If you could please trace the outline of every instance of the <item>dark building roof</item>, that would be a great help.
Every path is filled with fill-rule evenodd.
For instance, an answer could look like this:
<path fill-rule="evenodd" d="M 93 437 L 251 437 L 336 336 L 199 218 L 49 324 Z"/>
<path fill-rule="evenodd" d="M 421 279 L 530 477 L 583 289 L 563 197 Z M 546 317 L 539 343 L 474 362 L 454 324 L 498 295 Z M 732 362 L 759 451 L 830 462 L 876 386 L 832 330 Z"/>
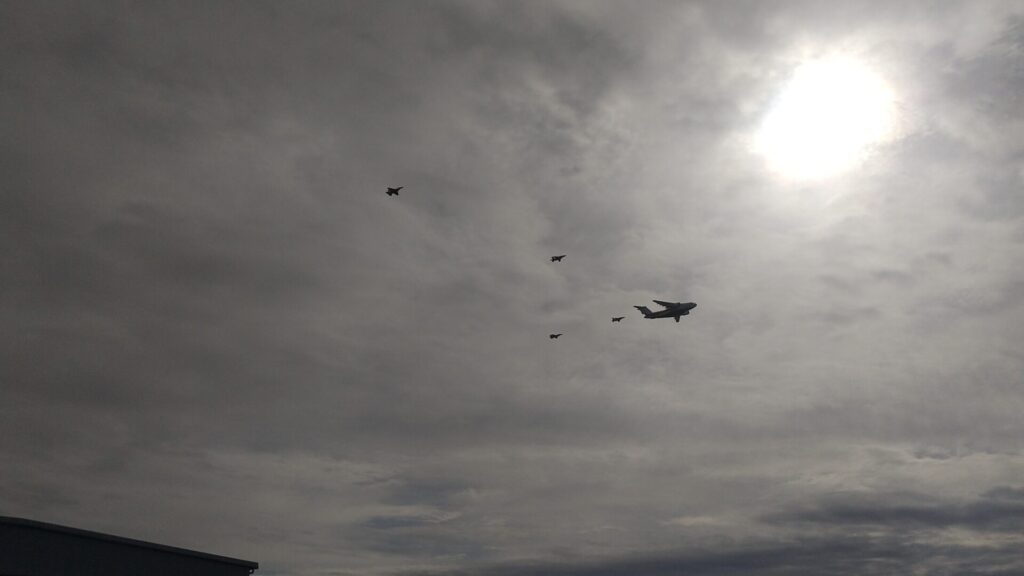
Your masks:
<path fill-rule="evenodd" d="M 0 516 L 0 576 L 46 576 L 62 574 L 117 576 L 122 574 L 158 576 L 188 574 L 198 576 L 234 576 L 250 574 L 258 568 L 258 563 L 254 562 L 47 523 L 25 519 Z"/>

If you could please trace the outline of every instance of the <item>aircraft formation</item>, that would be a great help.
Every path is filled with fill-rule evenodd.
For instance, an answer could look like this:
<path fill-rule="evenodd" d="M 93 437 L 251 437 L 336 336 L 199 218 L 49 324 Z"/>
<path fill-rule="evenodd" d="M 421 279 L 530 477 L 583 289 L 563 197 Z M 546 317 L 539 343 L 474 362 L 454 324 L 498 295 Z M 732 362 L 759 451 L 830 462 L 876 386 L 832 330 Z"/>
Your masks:
<path fill-rule="evenodd" d="M 689 314 L 697 305 L 695 302 L 673 302 L 657 300 L 652 301 L 662 307 L 662 310 L 653 311 L 645 306 L 634 306 L 634 308 L 641 312 L 646 319 L 674 318 L 677 323 L 680 322 L 680 318 Z M 398 196 L 399 191 L 405 187 L 403 185 L 398 187 L 387 187 L 386 195 L 390 196 Z M 568 254 L 550 256 L 550 262 L 554 263 L 561 262 Z M 549 339 L 555 340 L 562 336 L 562 332 L 549 334 Z M 618 316 L 611 319 L 613 323 L 620 323 L 626 316 Z"/>

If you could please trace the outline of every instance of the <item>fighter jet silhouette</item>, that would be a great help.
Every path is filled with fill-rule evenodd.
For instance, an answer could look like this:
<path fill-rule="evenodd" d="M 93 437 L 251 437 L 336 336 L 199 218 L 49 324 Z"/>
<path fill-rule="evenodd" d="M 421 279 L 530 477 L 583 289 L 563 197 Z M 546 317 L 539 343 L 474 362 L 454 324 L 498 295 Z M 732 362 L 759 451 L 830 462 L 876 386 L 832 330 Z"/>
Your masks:
<path fill-rule="evenodd" d="M 618 317 L 612 317 L 612 322 L 621 322 L 625 317 L 626 316 L 622 316 Z"/>
<path fill-rule="evenodd" d="M 549 337 L 551 339 L 556 339 L 558 338 L 563 334 L 559 333 L 557 334 L 550 334 Z"/>
<path fill-rule="evenodd" d="M 643 306 L 635 306 L 633 307 L 642 312 L 645 318 L 649 319 L 668 318 L 675 318 L 675 322 L 679 322 L 681 316 L 688 315 L 691 310 L 697 306 L 694 302 L 686 303 L 677 303 L 653 300 L 656 303 L 664 307 L 666 309 L 654 312 Z"/>
<path fill-rule="evenodd" d="M 553 256 L 551 258 L 551 262 L 561 262 L 564 257 L 566 256 L 564 253 L 563 255 Z"/>
<path fill-rule="evenodd" d="M 404 186 L 400 186 L 398 187 L 388 187 L 387 190 L 386 194 L 389 196 L 395 195 L 395 196 L 399 195 L 399 191 L 404 188 Z"/>

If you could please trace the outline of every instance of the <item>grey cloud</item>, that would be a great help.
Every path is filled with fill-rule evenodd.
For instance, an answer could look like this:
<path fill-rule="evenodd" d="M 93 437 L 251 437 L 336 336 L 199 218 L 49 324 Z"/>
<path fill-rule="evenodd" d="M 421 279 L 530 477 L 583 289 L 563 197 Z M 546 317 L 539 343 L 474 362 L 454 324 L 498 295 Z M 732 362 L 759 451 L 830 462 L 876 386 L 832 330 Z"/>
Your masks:
<path fill-rule="evenodd" d="M 964 503 L 946 502 L 916 494 L 873 494 L 869 496 L 850 495 L 846 497 L 834 497 L 811 509 L 786 512 L 767 517 L 768 521 L 780 523 L 798 522 L 845 527 L 849 529 L 864 528 L 873 526 L 894 529 L 905 527 L 920 529 L 962 527 L 983 531 L 1019 533 L 1024 526 L 1024 503 L 1019 502 L 1020 490 L 1008 486 L 994 489 L 971 501 Z"/>
<path fill-rule="evenodd" d="M 469 571 L 427 572 L 408 572 L 410 576 L 442 575 L 447 576 L 511 576 L 549 574 L 560 576 L 616 576 L 623 575 L 656 576 L 685 573 L 698 575 L 767 574 L 809 575 L 814 574 L 840 575 L 904 573 L 922 569 L 931 574 L 1012 574 L 1022 566 L 1011 547 L 980 548 L 922 545 L 898 538 L 883 541 L 861 537 L 832 538 L 808 538 L 785 544 L 754 546 L 744 551 L 680 555 L 666 554 L 648 557 L 578 565 L 556 564 L 528 564 L 487 568 Z"/>
<path fill-rule="evenodd" d="M 987 491 L 984 495 L 987 500 L 992 500 L 996 501 L 1003 500 L 1016 501 L 1024 499 L 1024 488 L 1017 488 L 1006 486 L 1002 486 Z"/>
<path fill-rule="evenodd" d="M 1017 158 L 1016 166 L 1000 167 L 993 167 L 988 173 L 981 175 L 975 185 L 980 193 L 978 197 L 968 200 L 965 210 L 987 220 L 1019 220 L 1024 214 L 1024 203 L 1021 199 L 1021 190 L 1024 190 L 1024 173 L 1020 170 L 1019 166 L 1024 163 L 1024 153 Z M 1024 79 L 1020 86 L 1024 90 Z"/>
<path fill-rule="evenodd" d="M 399 515 L 397 516 L 377 516 L 369 519 L 362 524 L 363 527 L 378 530 L 387 530 L 416 527 L 434 524 L 444 521 L 444 519 L 431 516 L 419 515 Z"/>

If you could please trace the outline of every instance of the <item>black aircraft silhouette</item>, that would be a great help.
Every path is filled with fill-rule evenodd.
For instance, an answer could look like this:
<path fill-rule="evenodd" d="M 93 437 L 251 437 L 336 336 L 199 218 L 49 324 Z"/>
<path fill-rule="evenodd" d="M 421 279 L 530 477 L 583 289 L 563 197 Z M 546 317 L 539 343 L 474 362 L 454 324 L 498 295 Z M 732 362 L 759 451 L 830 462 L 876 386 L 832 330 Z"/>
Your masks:
<path fill-rule="evenodd" d="M 550 334 L 549 337 L 551 339 L 556 339 L 558 338 L 563 334 L 559 333 L 557 334 Z"/>
<path fill-rule="evenodd" d="M 674 318 L 676 322 L 680 322 L 680 317 L 684 315 L 689 315 L 690 310 L 698 306 L 694 303 L 677 303 L 655 300 L 653 301 L 666 309 L 654 312 L 643 306 L 633 306 L 638 310 L 648 319 L 667 318 Z"/>
<path fill-rule="evenodd" d="M 404 186 L 400 186 L 398 187 L 388 187 L 387 190 L 386 194 L 389 196 L 395 195 L 395 196 L 399 195 L 399 191 L 404 188 Z"/>
<path fill-rule="evenodd" d="M 564 253 L 563 255 L 553 256 L 551 258 L 551 262 L 561 262 L 564 257 L 566 256 Z"/>
<path fill-rule="evenodd" d="M 618 317 L 612 317 L 612 322 L 621 322 L 625 317 L 626 316 L 622 316 Z"/>

